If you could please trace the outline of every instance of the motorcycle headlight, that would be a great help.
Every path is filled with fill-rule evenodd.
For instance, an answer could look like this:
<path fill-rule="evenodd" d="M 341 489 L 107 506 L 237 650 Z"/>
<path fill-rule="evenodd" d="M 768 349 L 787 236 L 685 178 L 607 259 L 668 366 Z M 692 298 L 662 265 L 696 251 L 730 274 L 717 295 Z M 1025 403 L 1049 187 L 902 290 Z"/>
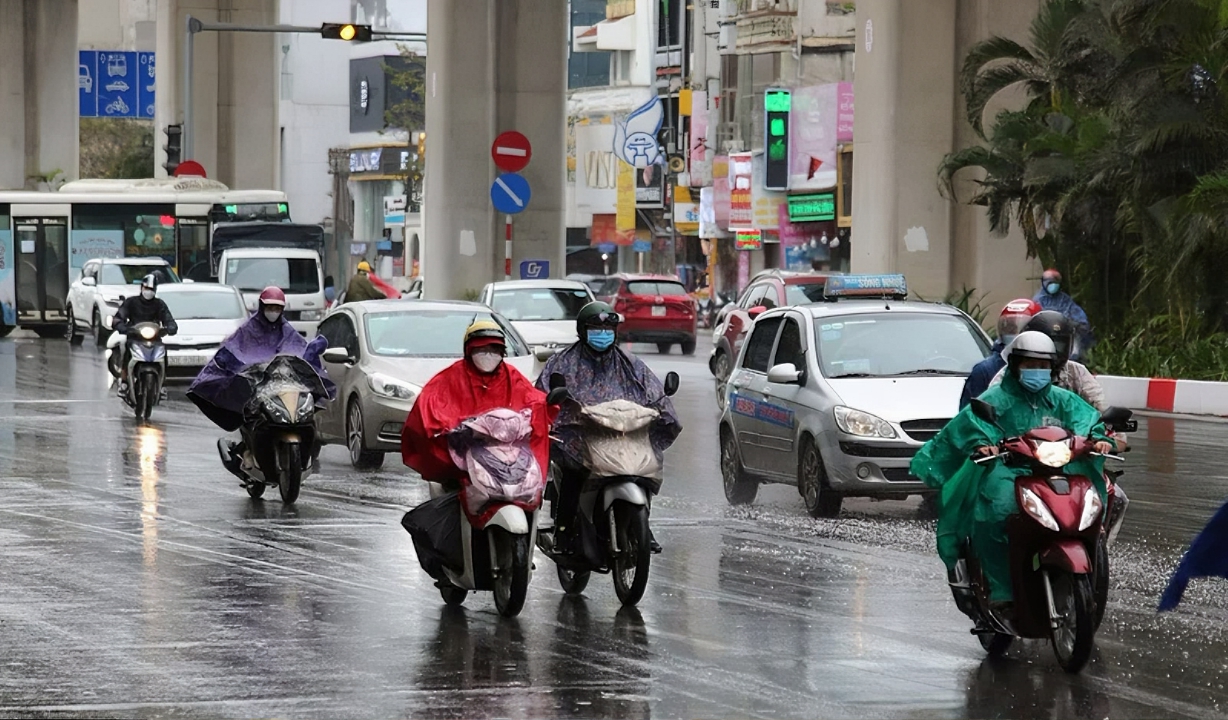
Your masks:
<path fill-rule="evenodd" d="M 410 401 L 414 401 L 420 392 L 421 388 L 379 373 L 374 373 L 367 376 L 367 383 L 371 390 L 378 395 L 389 398 Z"/>
<path fill-rule="evenodd" d="M 320 310 L 307 310 L 301 312 L 300 319 L 304 321 L 317 321 L 323 318 L 324 313 Z"/>
<path fill-rule="evenodd" d="M 1036 447 L 1035 456 L 1040 463 L 1052 468 L 1061 468 L 1070 462 L 1072 455 L 1071 447 L 1065 442 L 1040 442 Z"/>
<path fill-rule="evenodd" d="M 141 328 L 139 332 L 141 337 L 146 340 L 154 340 L 157 336 L 157 330 L 150 326 L 146 326 Z"/>
<path fill-rule="evenodd" d="M 291 424 L 291 419 L 289 411 L 279 397 L 274 395 L 267 398 L 263 405 L 263 410 L 267 417 L 271 422 L 285 424 Z"/>
<path fill-rule="evenodd" d="M 1083 501 L 1083 509 L 1079 525 L 1079 530 L 1081 531 L 1086 529 L 1092 525 L 1100 515 L 1103 508 L 1103 503 L 1098 493 L 1094 487 L 1086 489 Z"/>
<path fill-rule="evenodd" d="M 1042 499 L 1028 488 L 1021 488 L 1020 493 L 1021 504 L 1026 513 L 1045 527 L 1055 532 L 1060 530 L 1058 523 Z"/>
<path fill-rule="evenodd" d="M 868 413 L 843 406 L 835 406 L 834 411 L 836 423 L 839 429 L 848 434 L 862 437 L 893 438 L 897 437 L 895 430 L 887 421 Z"/>
<path fill-rule="evenodd" d="M 303 392 L 299 398 L 297 408 L 297 417 L 299 422 L 303 422 L 313 414 L 315 409 L 315 400 L 313 395 L 308 392 Z"/>

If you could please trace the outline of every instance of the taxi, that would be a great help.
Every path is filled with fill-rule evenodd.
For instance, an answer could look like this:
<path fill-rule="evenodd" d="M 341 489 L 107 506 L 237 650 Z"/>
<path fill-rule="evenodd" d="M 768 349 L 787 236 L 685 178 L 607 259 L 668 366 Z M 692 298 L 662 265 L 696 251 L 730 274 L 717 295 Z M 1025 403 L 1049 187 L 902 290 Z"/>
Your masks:
<path fill-rule="evenodd" d="M 721 464 L 725 495 L 731 504 L 752 503 L 761 483 L 795 484 L 812 517 L 836 517 L 846 496 L 900 499 L 933 492 L 908 472 L 914 453 L 956 414 L 963 383 L 973 367 L 990 353 L 991 341 L 975 321 L 953 306 L 905 300 L 908 290 L 903 275 L 849 276 L 829 277 L 822 302 L 770 310 L 757 317 L 731 371 L 719 425 Z"/>

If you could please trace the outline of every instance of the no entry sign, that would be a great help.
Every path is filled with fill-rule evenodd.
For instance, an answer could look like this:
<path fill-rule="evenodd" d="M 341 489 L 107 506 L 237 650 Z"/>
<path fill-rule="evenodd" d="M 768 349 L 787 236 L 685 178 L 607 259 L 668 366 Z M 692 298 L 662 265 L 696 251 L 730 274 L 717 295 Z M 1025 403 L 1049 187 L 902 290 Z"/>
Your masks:
<path fill-rule="evenodd" d="M 497 136 L 491 148 L 492 159 L 498 168 L 506 172 L 517 172 L 526 167 L 531 158 L 531 147 L 527 138 L 522 134 L 516 131 L 506 131 Z"/>

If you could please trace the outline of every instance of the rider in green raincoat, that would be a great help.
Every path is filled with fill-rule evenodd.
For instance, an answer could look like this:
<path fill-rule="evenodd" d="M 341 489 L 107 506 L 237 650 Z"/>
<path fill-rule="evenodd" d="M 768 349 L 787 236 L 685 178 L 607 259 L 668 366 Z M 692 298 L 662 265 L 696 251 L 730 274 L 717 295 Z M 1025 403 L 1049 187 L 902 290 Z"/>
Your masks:
<path fill-rule="evenodd" d="M 1008 467 L 1002 462 L 973 463 L 974 455 L 996 454 L 999 441 L 1042 426 L 1057 426 L 1097 441 L 1098 453 L 1111 450 L 1098 412 L 1076 394 L 1052 385 L 1052 366 L 1055 350 L 1051 339 L 1038 332 L 1021 333 L 1007 350 L 1008 370 L 1001 384 L 985 391 L 979 398 L 996 408 L 998 428 L 974 415 L 971 406 L 964 407 L 936 436 L 923 446 L 911 463 L 911 473 L 939 491 L 937 534 L 938 553 L 950 570 L 954 568 L 963 539 L 970 538 L 990 586 L 990 602 L 1005 603 L 1012 600 L 1011 576 L 1005 520 L 1020 511 L 1015 496 L 1015 477 L 1029 473 L 1026 467 Z M 1067 465 L 1063 472 L 1089 477 L 1104 500 L 1103 458 L 1085 456 Z"/>

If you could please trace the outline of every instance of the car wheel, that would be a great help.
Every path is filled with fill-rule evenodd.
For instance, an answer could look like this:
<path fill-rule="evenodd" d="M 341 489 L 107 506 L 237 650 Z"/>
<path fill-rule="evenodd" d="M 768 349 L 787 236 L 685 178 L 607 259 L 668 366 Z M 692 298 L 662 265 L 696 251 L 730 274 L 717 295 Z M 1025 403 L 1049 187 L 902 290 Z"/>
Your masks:
<path fill-rule="evenodd" d="M 734 432 L 726 426 L 722 426 L 720 433 L 721 441 L 720 447 L 721 451 L 720 458 L 724 491 L 728 502 L 733 505 L 741 505 L 753 502 L 757 494 L 758 482 L 747 477 L 742 463 Z"/>
<path fill-rule="evenodd" d="M 802 444 L 802 451 L 799 463 L 799 489 L 804 499 L 807 512 L 814 518 L 834 518 L 840 513 L 843 496 L 828 487 L 825 470 L 819 451 L 812 438 L 805 437 Z"/>
<path fill-rule="evenodd" d="M 657 343 L 657 349 L 660 354 L 669 354 L 671 345 L 670 343 Z"/>
<path fill-rule="evenodd" d="M 695 354 L 696 346 L 696 339 L 692 339 L 681 343 L 681 351 L 684 356 L 692 356 Z"/>
<path fill-rule="evenodd" d="M 103 326 L 100 313 L 95 309 L 93 313 L 91 325 L 94 340 L 97 347 L 105 347 L 107 343 L 107 335 L 106 330 Z"/>
<path fill-rule="evenodd" d="M 384 459 L 384 452 L 370 451 L 365 449 L 363 416 L 360 403 L 356 397 L 350 401 L 346 417 L 346 437 L 352 465 L 357 469 L 364 470 L 374 470 L 382 466 Z"/>
<path fill-rule="evenodd" d="M 80 344 L 83 338 L 78 329 L 75 314 L 71 305 L 67 309 L 68 330 L 67 337 L 70 343 L 74 345 Z"/>

